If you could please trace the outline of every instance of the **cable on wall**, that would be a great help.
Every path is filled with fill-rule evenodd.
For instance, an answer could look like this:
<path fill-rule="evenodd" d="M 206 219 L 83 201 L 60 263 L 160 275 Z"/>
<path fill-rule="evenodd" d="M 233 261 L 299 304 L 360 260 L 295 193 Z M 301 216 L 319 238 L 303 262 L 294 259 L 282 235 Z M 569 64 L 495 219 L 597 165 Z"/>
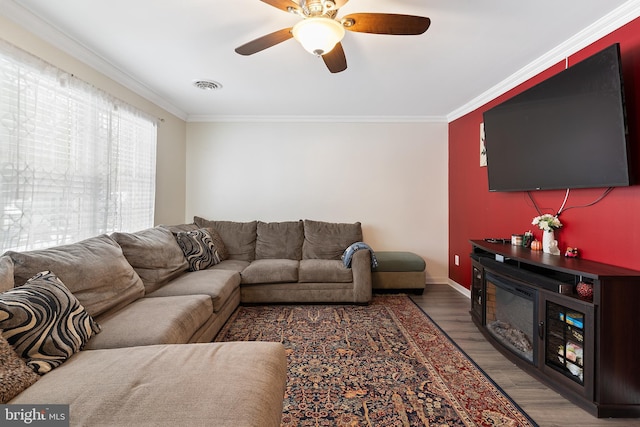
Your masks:
<path fill-rule="evenodd" d="M 604 199 L 615 187 L 608 187 L 600 196 L 593 201 L 589 203 L 582 205 L 577 205 L 566 207 L 565 206 L 568 200 L 570 189 L 567 189 L 565 195 L 563 202 L 560 207 L 554 215 L 554 216 L 559 217 L 561 213 L 571 209 L 584 208 L 592 206 L 598 203 Z M 539 207 L 530 191 L 526 191 L 527 194 L 538 214 L 539 215 L 543 215 L 542 211 Z M 549 210 L 547 207 L 543 210 Z"/>

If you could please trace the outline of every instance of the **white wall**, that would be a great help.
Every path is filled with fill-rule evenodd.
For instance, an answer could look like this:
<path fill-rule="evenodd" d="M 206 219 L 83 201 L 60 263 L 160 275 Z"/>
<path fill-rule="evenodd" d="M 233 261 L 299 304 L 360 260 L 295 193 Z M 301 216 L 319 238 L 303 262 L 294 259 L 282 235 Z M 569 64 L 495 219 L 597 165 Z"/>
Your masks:
<path fill-rule="evenodd" d="M 272 122 L 228 123 L 187 123 L 187 179 L 186 211 L 189 221 L 194 214 L 210 219 L 245 221 L 251 220 L 276 221 L 303 219 L 344 222 L 361 221 L 365 239 L 375 250 L 406 250 L 416 252 L 427 261 L 427 283 L 446 283 L 448 276 L 447 250 L 448 246 L 447 123 L 328 123 Z"/>
<path fill-rule="evenodd" d="M 185 216 L 185 148 L 186 123 L 182 120 L 110 79 L 103 74 L 81 62 L 37 37 L 29 31 L 0 15 L 0 38 L 5 40 L 24 50 L 93 85 L 163 121 L 158 122 L 157 161 L 155 218 L 155 223 L 179 223 L 183 221 Z"/>

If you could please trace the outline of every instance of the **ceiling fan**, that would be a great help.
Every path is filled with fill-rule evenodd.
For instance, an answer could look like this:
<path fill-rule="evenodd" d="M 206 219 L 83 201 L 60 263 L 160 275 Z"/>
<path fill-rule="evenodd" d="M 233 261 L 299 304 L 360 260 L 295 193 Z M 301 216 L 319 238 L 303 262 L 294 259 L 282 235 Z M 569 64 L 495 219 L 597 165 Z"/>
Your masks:
<path fill-rule="evenodd" d="M 291 38 L 298 40 L 306 50 L 317 56 L 321 56 L 328 69 L 333 73 L 344 71 L 347 67 L 345 54 L 341 42 L 346 30 L 365 33 L 395 35 L 418 35 L 424 33 L 429 27 L 431 22 L 430 18 L 410 15 L 378 13 L 358 13 L 347 15 L 340 20 L 336 19 L 337 11 L 346 4 L 349 0 L 259 0 L 281 10 L 301 16 L 303 19 L 292 27 L 279 30 L 251 41 L 235 49 L 238 54 L 245 55 L 251 55 L 278 44 Z"/>

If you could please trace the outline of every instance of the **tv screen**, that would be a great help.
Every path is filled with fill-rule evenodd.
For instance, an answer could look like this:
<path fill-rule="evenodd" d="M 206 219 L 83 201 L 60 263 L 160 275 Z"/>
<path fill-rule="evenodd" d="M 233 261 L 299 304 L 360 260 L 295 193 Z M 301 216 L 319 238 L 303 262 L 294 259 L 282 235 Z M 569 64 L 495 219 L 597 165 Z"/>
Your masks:
<path fill-rule="evenodd" d="M 625 186 L 632 185 L 629 164 L 629 155 L 619 45 L 615 44 L 609 47 L 506 101 L 484 113 L 484 123 L 489 191 L 518 191 Z"/>

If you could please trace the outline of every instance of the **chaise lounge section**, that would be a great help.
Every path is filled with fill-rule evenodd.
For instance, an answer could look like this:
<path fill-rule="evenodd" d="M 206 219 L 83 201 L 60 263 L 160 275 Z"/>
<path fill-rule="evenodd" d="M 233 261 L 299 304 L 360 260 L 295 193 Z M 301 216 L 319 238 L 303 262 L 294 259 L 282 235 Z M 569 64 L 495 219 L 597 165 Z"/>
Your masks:
<path fill-rule="evenodd" d="M 280 425 L 287 370 L 284 349 L 280 343 L 258 342 L 219 343 L 141 346 L 126 348 L 80 351 L 59 367 L 48 373 L 8 403 L 13 404 L 70 404 L 70 425 L 97 426 L 222 426 L 275 427 Z"/>

